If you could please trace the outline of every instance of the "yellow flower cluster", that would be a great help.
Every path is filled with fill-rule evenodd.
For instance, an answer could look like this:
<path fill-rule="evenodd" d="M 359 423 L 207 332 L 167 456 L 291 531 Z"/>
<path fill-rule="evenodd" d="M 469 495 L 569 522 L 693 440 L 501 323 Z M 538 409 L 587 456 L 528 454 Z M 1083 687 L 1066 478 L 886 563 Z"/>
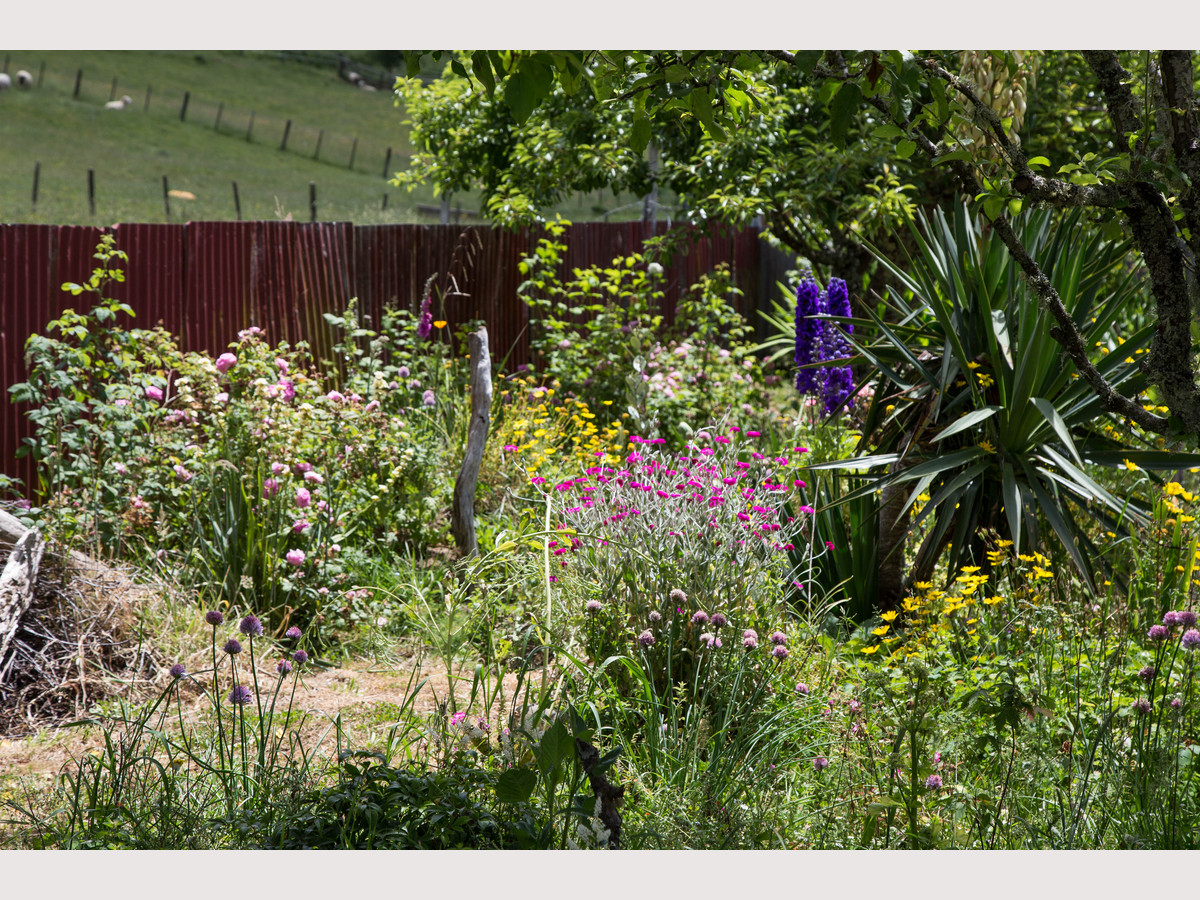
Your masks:
<path fill-rule="evenodd" d="M 539 386 L 530 378 L 518 378 L 509 382 L 501 397 L 505 399 L 504 414 L 494 440 L 504 447 L 515 447 L 520 460 L 530 474 L 552 467 L 573 471 L 600 464 L 617 465 L 626 443 L 626 431 L 619 422 L 600 429 L 595 422 L 596 416 L 582 399 L 559 396 L 560 384 L 556 381 L 548 386 Z"/>

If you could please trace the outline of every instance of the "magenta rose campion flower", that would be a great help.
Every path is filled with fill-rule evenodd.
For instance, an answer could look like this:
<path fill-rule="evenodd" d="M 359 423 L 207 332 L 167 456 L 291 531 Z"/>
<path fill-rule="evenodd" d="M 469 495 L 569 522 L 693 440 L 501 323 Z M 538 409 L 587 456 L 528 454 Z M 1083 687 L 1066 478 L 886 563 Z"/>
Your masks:
<path fill-rule="evenodd" d="M 235 355 L 227 352 L 219 356 L 215 363 L 216 368 L 221 375 L 225 374 L 236 364 L 237 360 Z"/>
<path fill-rule="evenodd" d="M 301 509 L 306 508 L 310 505 L 311 499 L 311 492 L 305 488 L 299 488 L 296 493 L 296 504 Z"/>
<path fill-rule="evenodd" d="M 304 564 L 306 556 L 303 550 L 294 549 L 287 552 L 286 557 L 287 561 L 294 566 L 299 567 Z"/>

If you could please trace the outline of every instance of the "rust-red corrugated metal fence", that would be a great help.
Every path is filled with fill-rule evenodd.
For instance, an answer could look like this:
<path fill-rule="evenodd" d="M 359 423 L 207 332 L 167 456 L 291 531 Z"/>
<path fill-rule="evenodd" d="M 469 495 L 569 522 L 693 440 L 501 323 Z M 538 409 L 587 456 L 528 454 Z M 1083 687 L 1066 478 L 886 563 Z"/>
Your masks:
<path fill-rule="evenodd" d="M 448 296 L 443 313 L 451 328 L 475 318 L 487 322 L 494 357 L 512 367 L 529 361 L 529 312 L 516 293 L 522 279 L 517 264 L 535 248 L 538 233 L 481 226 L 421 225 L 355 226 L 349 223 L 301 223 L 284 221 L 174 223 L 170 224 L 120 224 L 109 228 L 41 225 L 0 225 L 0 431 L 0 472 L 32 484 L 34 473 L 28 459 L 17 460 L 14 454 L 31 432 L 22 409 L 8 401 L 8 387 L 25 379 L 24 342 L 65 309 L 89 302 L 60 290 L 64 281 L 85 282 L 95 266 L 93 255 L 101 234 L 114 233 L 117 247 L 129 255 L 124 282 L 113 284 L 108 293 L 135 309 L 132 327 L 149 328 L 161 323 L 185 349 L 221 353 L 250 324 L 266 328 L 270 341 L 308 342 L 316 359 L 329 358 L 335 335 L 322 315 L 343 312 L 354 297 L 363 323 L 374 323 L 387 305 L 418 308 L 426 280 L 437 272 L 439 290 Z M 719 263 L 728 263 L 743 294 L 737 302 L 745 316 L 760 307 L 772 286 L 760 283 L 760 244 L 754 231 L 697 233 L 666 267 L 665 318 L 669 326 L 680 294 Z M 638 251 L 653 230 L 640 223 L 580 223 L 569 228 L 563 272 L 592 264 L 609 265 L 614 258 Z"/>

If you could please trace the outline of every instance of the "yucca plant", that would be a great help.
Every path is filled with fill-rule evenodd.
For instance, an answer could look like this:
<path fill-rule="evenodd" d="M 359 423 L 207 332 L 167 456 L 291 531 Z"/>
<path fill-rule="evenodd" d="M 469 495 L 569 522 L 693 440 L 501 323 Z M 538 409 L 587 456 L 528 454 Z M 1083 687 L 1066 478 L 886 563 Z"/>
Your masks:
<path fill-rule="evenodd" d="M 1110 419 L 1090 385 L 1079 377 L 1052 336 L 1049 319 L 1001 242 L 961 206 L 948 216 L 939 210 L 910 224 L 915 251 L 902 266 L 875 254 L 895 285 L 878 309 L 853 322 L 855 349 L 877 374 L 874 397 L 865 417 L 858 458 L 823 464 L 823 468 L 880 472 L 863 487 L 842 496 L 840 503 L 880 491 L 879 507 L 889 510 L 878 531 L 900 543 L 878 547 L 879 560 L 896 560 L 910 527 L 926 523 L 925 535 L 908 574 L 908 582 L 928 580 L 938 559 L 948 550 L 951 578 L 966 564 L 988 565 L 979 529 L 992 528 L 1021 548 L 1034 548 L 1051 533 L 1087 583 L 1093 586 L 1096 551 L 1088 532 L 1091 524 L 1122 535 L 1130 524 L 1148 522 L 1150 503 L 1135 497 L 1117 498 L 1088 473 L 1089 464 L 1120 466 L 1125 459 L 1144 469 L 1178 468 L 1200 464 L 1200 456 L 1155 451 Z M 1131 311 L 1145 302 L 1140 275 L 1129 263 L 1129 245 L 1108 241 L 1077 212 L 1056 220 L 1047 212 L 1037 210 L 1017 222 L 1022 241 L 1047 274 L 1089 347 L 1102 349 L 1097 367 L 1113 387 L 1135 396 L 1145 385 L 1136 361 L 1151 339 L 1152 329 L 1130 327 Z M 903 585 L 880 578 L 880 604 L 890 609 L 902 594 Z"/>

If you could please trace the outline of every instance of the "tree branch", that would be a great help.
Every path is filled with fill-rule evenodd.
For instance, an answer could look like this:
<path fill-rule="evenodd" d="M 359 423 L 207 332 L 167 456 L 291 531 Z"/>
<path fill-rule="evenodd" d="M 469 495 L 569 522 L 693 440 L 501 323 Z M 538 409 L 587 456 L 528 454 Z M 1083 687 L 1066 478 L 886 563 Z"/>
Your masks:
<path fill-rule="evenodd" d="M 1141 130 L 1141 125 L 1137 104 L 1128 85 L 1129 74 L 1120 64 L 1116 51 L 1083 51 L 1082 55 L 1097 77 L 1097 82 L 1105 98 L 1106 109 L 1122 140 L 1117 143 L 1119 148 L 1128 147 L 1128 136 Z"/>

